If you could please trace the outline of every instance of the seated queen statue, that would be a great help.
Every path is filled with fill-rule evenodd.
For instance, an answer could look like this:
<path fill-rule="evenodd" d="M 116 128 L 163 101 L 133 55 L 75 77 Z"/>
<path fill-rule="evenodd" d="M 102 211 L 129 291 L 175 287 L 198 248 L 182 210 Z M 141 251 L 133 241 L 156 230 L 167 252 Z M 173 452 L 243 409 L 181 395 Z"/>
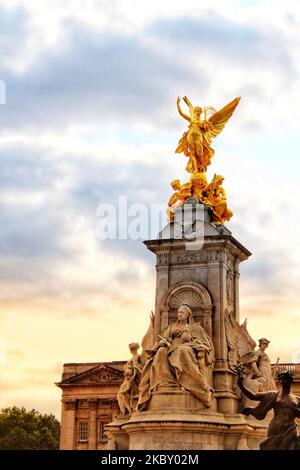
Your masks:
<path fill-rule="evenodd" d="M 200 324 L 194 322 L 191 308 L 186 304 L 182 304 L 178 310 L 178 317 L 176 323 L 169 325 L 163 334 L 150 350 L 145 351 L 150 356 L 143 369 L 139 389 L 139 398 L 137 406 L 137 410 L 141 411 L 146 408 L 153 392 L 164 389 L 169 389 L 174 387 L 183 391 L 188 391 L 196 397 L 203 404 L 207 407 L 211 405 L 213 397 L 213 390 L 208 382 L 209 373 L 212 368 L 214 360 L 214 348 L 211 340 L 208 334 Z"/>

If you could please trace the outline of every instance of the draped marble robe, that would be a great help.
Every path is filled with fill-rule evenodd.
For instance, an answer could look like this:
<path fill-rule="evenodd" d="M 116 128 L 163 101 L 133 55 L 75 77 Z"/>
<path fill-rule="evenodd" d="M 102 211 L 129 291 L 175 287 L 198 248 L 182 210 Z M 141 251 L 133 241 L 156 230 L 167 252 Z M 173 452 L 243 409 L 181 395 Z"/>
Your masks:
<path fill-rule="evenodd" d="M 145 408 L 151 398 L 152 392 L 164 386 L 169 387 L 178 387 L 178 385 L 189 391 L 207 407 L 211 405 L 213 397 L 213 391 L 207 380 L 208 372 L 212 368 L 214 360 L 214 348 L 211 339 L 202 326 L 189 319 L 188 331 L 192 337 L 191 341 L 184 342 L 178 334 L 178 322 L 173 325 L 168 326 L 162 337 L 172 345 L 169 347 L 159 346 L 159 340 L 149 352 L 152 355 L 143 368 L 139 390 L 139 398 L 137 409 L 141 410 Z"/>

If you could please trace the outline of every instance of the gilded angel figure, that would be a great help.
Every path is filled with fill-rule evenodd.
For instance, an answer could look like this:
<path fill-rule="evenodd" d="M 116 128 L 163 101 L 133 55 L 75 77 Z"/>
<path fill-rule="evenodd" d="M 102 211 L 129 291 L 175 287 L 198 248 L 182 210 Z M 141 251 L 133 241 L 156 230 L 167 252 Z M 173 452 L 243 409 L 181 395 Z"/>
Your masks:
<path fill-rule="evenodd" d="M 206 172 L 208 167 L 215 152 L 211 147 L 212 139 L 220 133 L 231 116 L 240 101 L 240 97 L 236 98 L 217 112 L 214 108 L 208 107 L 204 108 L 204 119 L 201 118 L 203 110 L 199 106 L 194 107 L 186 96 L 182 97 L 189 109 L 189 116 L 182 111 L 180 104 L 180 97 L 177 98 L 177 107 L 180 115 L 189 122 L 189 127 L 180 140 L 177 148 L 175 152 L 179 153 L 183 152 L 189 159 L 186 169 L 189 173 Z M 209 118 L 208 115 L 209 113 L 212 113 Z"/>

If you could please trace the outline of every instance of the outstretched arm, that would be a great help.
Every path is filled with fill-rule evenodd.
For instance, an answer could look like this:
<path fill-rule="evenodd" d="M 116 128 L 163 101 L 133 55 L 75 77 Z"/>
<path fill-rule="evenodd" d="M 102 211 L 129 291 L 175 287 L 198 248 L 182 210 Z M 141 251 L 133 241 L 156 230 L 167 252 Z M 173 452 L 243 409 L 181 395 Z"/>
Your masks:
<path fill-rule="evenodd" d="M 241 376 L 238 378 L 238 382 L 237 382 L 241 390 L 246 396 L 248 398 L 252 400 L 258 401 L 262 401 L 264 399 L 265 395 L 266 394 L 261 392 L 259 393 L 254 393 L 244 386 L 243 379 Z"/>
<path fill-rule="evenodd" d="M 168 204 L 169 208 L 170 207 L 177 203 L 179 199 L 178 197 L 178 193 L 176 191 L 170 198 Z"/>
<path fill-rule="evenodd" d="M 180 97 L 178 97 L 177 100 L 177 106 L 179 114 L 185 119 L 190 122 L 190 117 L 188 116 L 184 113 L 183 112 L 180 106 Z"/>
<path fill-rule="evenodd" d="M 187 96 L 184 96 L 183 99 L 189 108 L 190 114 L 192 117 L 194 113 L 194 108 L 189 99 Z"/>

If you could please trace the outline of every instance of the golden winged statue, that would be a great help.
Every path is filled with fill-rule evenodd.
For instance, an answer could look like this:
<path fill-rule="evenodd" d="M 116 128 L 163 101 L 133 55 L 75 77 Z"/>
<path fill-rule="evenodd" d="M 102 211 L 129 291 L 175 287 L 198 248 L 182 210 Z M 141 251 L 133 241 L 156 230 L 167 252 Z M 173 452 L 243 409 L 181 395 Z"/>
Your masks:
<path fill-rule="evenodd" d="M 201 118 L 203 110 L 199 106 L 194 107 L 186 96 L 182 97 L 189 109 L 189 116 L 182 111 L 180 104 L 180 97 L 177 98 L 177 107 L 180 115 L 190 123 L 187 131 L 183 135 L 178 144 L 176 153 L 183 153 L 189 160 L 186 169 L 189 173 L 193 173 L 206 172 L 208 167 L 215 152 L 211 147 L 212 139 L 216 137 L 223 129 L 228 120 L 232 115 L 240 100 L 240 96 L 236 98 L 220 110 L 218 111 L 211 107 L 204 108 L 204 119 Z"/>

